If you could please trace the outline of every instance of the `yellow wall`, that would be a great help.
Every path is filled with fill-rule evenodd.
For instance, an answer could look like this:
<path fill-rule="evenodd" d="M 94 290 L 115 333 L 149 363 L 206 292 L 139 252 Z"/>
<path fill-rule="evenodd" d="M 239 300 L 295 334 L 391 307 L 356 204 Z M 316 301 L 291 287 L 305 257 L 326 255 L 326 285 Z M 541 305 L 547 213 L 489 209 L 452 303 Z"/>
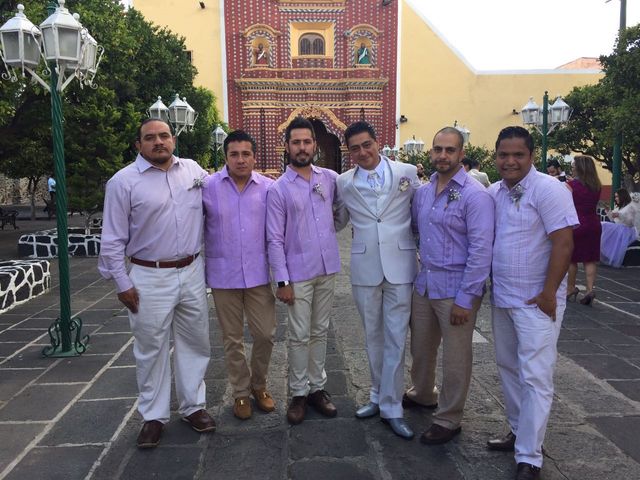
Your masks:
<path fill-rule="evenodd" d="M 216 104 L 219 114 L 223 115 L 223 96 L 222 56 L 223 52 L 220 46 L 221 41 L 219 0 L 204 0 L 205 8 L 201 8 L 198 1 L 170 0 L 133 0 L 133 7 L 143 13 L 146 19 L 162 27 L 168 27 L 172 32 L 185 37 L 186 47 L 193 52 L 193 63 L 197 70 L 196 85 L 205 87 L 214 92 L 217 100 Z"/>

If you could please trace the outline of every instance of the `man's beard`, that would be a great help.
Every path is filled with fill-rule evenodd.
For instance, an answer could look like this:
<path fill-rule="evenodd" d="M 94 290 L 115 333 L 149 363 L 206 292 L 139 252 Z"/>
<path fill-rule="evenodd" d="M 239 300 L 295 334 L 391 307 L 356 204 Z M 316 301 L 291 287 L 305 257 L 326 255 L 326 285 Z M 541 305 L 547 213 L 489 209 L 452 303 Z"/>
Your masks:
<path fill-rule="evenodd" d="M 290 159 L 290 164 L 294 166 L 294 167 L 301 168 L 309 166 L 312 162 L 314 157 L 310 155 L 306 160 L 302 161 L 300 161 L 292 157 Z"/>

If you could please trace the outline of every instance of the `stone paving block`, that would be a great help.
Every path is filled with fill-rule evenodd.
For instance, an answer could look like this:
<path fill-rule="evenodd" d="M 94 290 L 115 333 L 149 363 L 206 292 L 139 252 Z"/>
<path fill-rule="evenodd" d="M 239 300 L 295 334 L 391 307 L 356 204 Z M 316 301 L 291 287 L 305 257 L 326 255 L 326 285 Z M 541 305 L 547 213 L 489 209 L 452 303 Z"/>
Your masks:
<path fill-rule="evenodd" d="M 214 380 L 227 380 L 227 371 L 225 362 L 224 358 L 212 358 L 209 363 L 205 376 L 205 381 Z M 247 361 L 250 362 L 250 355 L 247 355 Z"/>
<path fill-rule="evenodd" d="M 92 306 L 92 310 L 113 310 L 118 311 L 123 310 L 124 307 L 117 298 L 115 293 L 112 298 L 106 298 L 97 302 Z"/>
<path fill-rule="evenodd" d="M 638 433 L 640 430 L 640 416 L 633 417 L 629 416 L 624 418 L 616 417 L 592 417 L 588 419 L 596 428 L 611 440 L 625 453 L 631 457 L 637 462 L 640 462 L 640 442 L 638 442 Z M 626 477 L 617 477 L 621 479 Z"/>
<path fill-rule="evenodd" d="M 18 326 L 24 329 L 41 329 L 42 333 L 46 333 L 49 326 L 53 323 L 55 319 L 50 318 L 38 317 L 32 317 L 34 318 L 29 318 L 20 322 Z"/>
<path fill-rule="evenodd" d="M 296 462 L 289 468 L 291 480 L 370 480 L 374 477 L 371 471 L 364 466 L 357 465 L 349 461 L 321 460 L 312 460 L 310 461 Z"/>
<path fill-rule="evenodd" d="M 172 480 L 193 480 L 199 468 L 201 452 L 201 448 L 189 446 L 165 446 L 161 443 L 159 447 L 149 450 L 140 450 L 134 451 L 120 475 L 118 480 L 130 480 L 153 479 L 164 480 L 168 478 Z"/>
<path fill-rule="evenodd" d="M 67 444 L 100 443 L 109 441 L 135 401 L 134 399 L 121 400 L 80 401 L 62 417 L 48 434 L 44 437 L 38 446 L 57 446 Z"/>
<path fill-rule="evenodd" d="M 562 328 L 559 337 L 560 342 L 561 341 L 578 340 L 582 340 L 583 338 L 576 334 L 576 331 L 571 329 L 566 329 Z"/>
<path fill-rule="evenodd" d="M 95 334 L 90 337 L 88 353 L 95 354 L 116 353 L 132 338 L 132 334 Z"/>
<path fill-rule="evenodd" d="M 636 359 L 640 359 L 640 345 L 613 345 L 611 346 L 607 346 L 607 350 L 613 354 L 622 358 L 630 360 Z"/>
<path fill-rule="evenodd" d="M 20 394 L 14 397 L 4 408 L 0 410 L 0 421 L 51 420 L 71 401 L 85 385 L 35 385 L 27 388 Z"/>
<path fill-rule="evenodd" d="M 0 369 L 0 401 L 9 401 L 13 395 L 14 395 L 25 386 L 43 373 L 43 370 L 36 370 L 24 369 L 14 370 Z"/>
<path fill-rule="evenodd" d="M 287 443 L 287 432 L 285 427 L 274 431 L 256 431 L 251 434 L 235 435 L 223 435 L 215 434 L 209 437 L 201 468 L 202 478 L 260 480 L 285 478 L 288 454 Z"/>
<path fill-rule="evenodd" d="M 344 370 L 345 368 L 344 361 L 341 355 L 327 355 L 325 362 L 325 371 L 329 372 L 337 370 Z"/>
<path fill-rule="evenodd" d="M 0 473 L 4 470 L 30 442 L 46 428 L 46 424 L 7 424 L 5 425 L 0 425 L 0 438 L 2 438 L 2 448 L 0 448 Z"/>
<path fill-rule="evenodd" d="M 298 460 L 303 458 L 326 457 L 338 458 L 362 456 L 366 454 L 368 450 L 363 427 L 363 422 L 354 418 L 346 419 L 337 418 L 324 421 L 305 421 L 298 425 L 291 427 L 289 431 L 290 445 L 290 455 L 293 460 Z"/>
<path fill-rule="evenodd" d="M 613 327 L 613 328 L 619 331 L 625 335 L 636 337 L 640 337 L 640 325 L 617 325 Z"/>
<path fill-rule="evenodd" d="M 135 366 L 135 358 L 133 352 L 133 344 L 131 344 L 122 352 L 118 358 L 113 364 L 113 366 Z"/>
<path fill-rule="evenodd" d="M 557 346 L 559 352 L 566 355 L 577 354 L 601 354 L 606 353 L 604 349 L 600 346 L 589 341 L 581 340 L 573 340 L 569 341 L 559 341 Z"/>
<path fill-rule="evenodd" d="M 25 348 L 15 355 L 10 356 L 5 363 L 2 364 L 2 367 L 15 368 L 47 368 L 56 360 L 54 359 L 46 358 L 42 356 L 42 350 L 45 345 L 38 345 Z"/>
<path fill-rule="evenodd" d="M 640 380 L 610 380 L 607 382 L 617 390 L 622 393 L 629 398 L 638 402 L 640 402 Z"/>
<path fill-rule="evenodd" d="M 96 309 L 92 308 L 89 310 L 84 311 L 79 314 L 85 324 L 94 324 L 101 325 L 105 323 L 114 319 L 118 312 L 117 310 L 113 309 Z"/>
<path fill-rule="evenodd" d="M 209 379 L 205 380 L 206 384 L 206 404 L 209 406 L 216 406 L 221 404 L 223 400 L 226 391 L 227 385 L 227 380 L 213 380 Z M 172 391 L 172 398 L 176 399 L 175 398 L 175 391 Z"/>
<path fill-rule="evenodd" d="M 13 354 L 25 346 L 29 342 L 5 342 L 0 344 L 0 356 L 5 357 L 9 356 Z"/>
<path fill-rule="evenodd" d="M 597 328 L 595 329 L 574 329 L 570 331 L 580 339 L 585 339 L 602 346 L 615 345 L 635 345 L 639 343 L 638 339 L 609 328 Z"/>
<path fill-rule="evenodd" d="M 327 382 L 324 388 L 332 395 L 343 395 L 347 393 L 347 384 L 344 371 L 327 371 Z"/>
<path fill-rule="evenodd" d="M 34 330 L 27 330 L 15 328 L 5 330 L 0 333 L 0 342 L 20 342 L 29 343 L 36 340 L 43 335 L 46 334 L 46 331 Z"/>
<path fill-rule="evenodd" d="M 9 325 L 14 325 L 19 323 L 25 320 L 28 316 L 24 314 L 17 314 L 9 312 L 10 313 L 4 313 L 0 315 L 0 323 L 4 325 L 4 324 Z"/>
<path fill-rule="evenodd" d="M 75 446 L 73 447 L 52 448 L 48 447 L 37 448 L 31 451 L 5 479 L 9 480 L 39 479 L 54 480 L 83 480 L 102 451 L 102 447 L 92 446 Z"/>
<path fill-rule="evenodd" d="M 598 377 L 605 379 L 640 379 L 640 369 L 623 360 L 610 355 L 570 355 L 571 359 Z"/>
<path fill-rule="evenodd" d="M 562 322 L 562 329 L 587 328 L 598 328 L 602 325 L 596 321 L 592 319 L 587 318 L 582 315 L 569 315 L 566 312 Z"/>
<path fill-rule="evenodd" d="M 83 400 L 88 399 L 101 399 L 117 397 L 137 397 L 138 393 L 135 368 L 109 368 L 102 374 L 83 396 Z"/>
<path fill-rule="evenodd" d="M 128 317 L 111 317 L 97 330 L 101 333 L 131 333 L 130 323 Z"/>
<path fill-rule="evenodd" d="M 50 369 L 38 380 L 37 384 L 48 383 L 85 382 L 89 382 L 102 367 L 104 367 L 109 360 L 111 356 L 103 355 L 89 355 L 85 354 L 78 357 L 60 359 L 61 361 Z"/>

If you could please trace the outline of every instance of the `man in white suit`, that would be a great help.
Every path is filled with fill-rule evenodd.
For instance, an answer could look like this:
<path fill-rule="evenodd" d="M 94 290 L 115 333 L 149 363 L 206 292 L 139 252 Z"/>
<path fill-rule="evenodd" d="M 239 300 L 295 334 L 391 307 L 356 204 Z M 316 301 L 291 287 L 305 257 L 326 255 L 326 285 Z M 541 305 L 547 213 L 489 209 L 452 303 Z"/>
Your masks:
<path fill-rule="evenodd" d="M 370 402 L 355 413 L 357 418 L 367 418 L 380 414 L 381 420 L 390 425 L 395 434 L 407 439 L 412 438 L 414 434 L 403 419 L 402 399 L 404 382 L 404 363 L 405 343 L 410 317 L 412 286 L 417 270 L 416 244 L 412 233 L 410 204 L 415 189 L 420 186 L 416 166 L 391 161 L 378 153 L 379 149 L 374 129 L 366 122 L 360 121 L 349 126 L 345 132 L 345 139 L 351 158 L 358 166 L 339 176 L 337 181 L 338 209 L 336 213 L 338 228 L 345 227 L 350 217 L 353 228 L 353 237 L 351 259 L 351 280 L 354 299 L 364 324 L 371 377 Z"/>

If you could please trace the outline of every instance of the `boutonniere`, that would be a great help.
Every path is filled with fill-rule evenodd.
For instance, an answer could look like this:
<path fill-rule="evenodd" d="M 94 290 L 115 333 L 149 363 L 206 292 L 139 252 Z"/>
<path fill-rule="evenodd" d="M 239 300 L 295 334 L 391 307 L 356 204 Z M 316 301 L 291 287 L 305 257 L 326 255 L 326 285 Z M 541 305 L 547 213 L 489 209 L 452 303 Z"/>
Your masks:
<path fill-rule="evenodd" d="M 405 176 L 406 177 L 401 177 L 399 183 L 399 190 L 402 192 L 406 191 L 409 187 L 411 183 L 409 178 Z"/>
<path fill-rule="evenodd" d="M 525 190 L 523 186 L 519 183 L 513 187 L 509 192 L 509 196 L 511 200 L 516 206 L 519 211 L 519 204 Z"/>
<path fill-rule="evenodd" d="M 193 179 L 193 183 L 191 187 L 187 190 L 191 190 L 196 188 L 201 189 L 204 187 L 205 183 L 206 175 L 202 175 L 201 177 Z"/>
<path fill-rule="evenodd" d="M 457 190 L 449 187 L 447 199 L 447 203 L 445 207 L 445 209 L 448 207 L 451 202 L 459 200 L 462 196 L 462 194 Z"/>
<path fill-rule="evenodd" d="M 324 195 L 322 187 L 323 186 L 319 183 L 313 185 L 313 192 L 321 196 L 321 197 L 324 201 Z"/>

